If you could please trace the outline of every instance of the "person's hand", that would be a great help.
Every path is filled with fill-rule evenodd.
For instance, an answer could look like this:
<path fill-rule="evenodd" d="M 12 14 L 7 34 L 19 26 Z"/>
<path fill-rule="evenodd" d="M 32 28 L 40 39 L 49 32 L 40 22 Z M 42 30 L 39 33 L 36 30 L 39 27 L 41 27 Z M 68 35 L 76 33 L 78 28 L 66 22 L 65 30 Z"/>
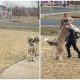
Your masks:
<path fill-rule="evenodd" d="M 67 28 L 71 28 L 69 26 L 65 26 Z"/>
<path fill-rule="evenodd" d="M 80 34 L 80 29 L 79 32 Z"/>
<path fill-rule="evenodd" d="M 78 28 L 74 28 L 75 31 L 80 33 L 80 29 Z"/>

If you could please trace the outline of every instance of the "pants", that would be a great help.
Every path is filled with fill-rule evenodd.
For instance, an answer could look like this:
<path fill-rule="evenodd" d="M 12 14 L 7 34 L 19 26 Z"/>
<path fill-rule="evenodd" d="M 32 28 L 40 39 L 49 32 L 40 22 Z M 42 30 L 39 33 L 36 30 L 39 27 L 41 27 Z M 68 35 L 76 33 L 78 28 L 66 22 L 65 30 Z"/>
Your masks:
<path fill-rule="evenodd" d="M 76 43 L 76 39 L 74 39 L 70 41 L 70 39 L 69 39 L 66 44 L 66 48 L 68 53 L 68 58 L 71 57 L 70 48 L 72 46 L 74 50 L 78 53 L 78 58 L 80 58 L 80 52 L 78 48 L 77 47 Z"/>

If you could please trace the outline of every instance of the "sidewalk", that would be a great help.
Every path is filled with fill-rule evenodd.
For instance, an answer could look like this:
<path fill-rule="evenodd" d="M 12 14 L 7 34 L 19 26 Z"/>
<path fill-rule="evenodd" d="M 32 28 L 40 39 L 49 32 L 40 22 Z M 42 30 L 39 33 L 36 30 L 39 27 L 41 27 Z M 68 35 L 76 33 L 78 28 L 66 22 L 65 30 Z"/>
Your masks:
<path fill-rule="evenodd" d="M 12 66 L 11 66 L 3 71 L 4 72 L 0 73 L 0 80 L 1 78 L 4 79 L 38 79 L 39 77 L 39 61 L 38 56 L 34 62 L 29 62 L 26 60 L 22 60 L 24 61 L 19 62 L 16 64 Z"/>

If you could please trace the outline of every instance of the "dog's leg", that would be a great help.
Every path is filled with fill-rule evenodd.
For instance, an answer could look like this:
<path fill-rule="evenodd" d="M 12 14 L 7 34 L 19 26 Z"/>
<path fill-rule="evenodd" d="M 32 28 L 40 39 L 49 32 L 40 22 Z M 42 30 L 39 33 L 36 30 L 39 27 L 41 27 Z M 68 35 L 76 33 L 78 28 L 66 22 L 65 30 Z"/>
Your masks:
<path fill-rule="evenodd" d="M 62 56 L 63 54 L 63 48 L 62 45 L 59 49 L 59 60 L 63 60 Z"/>
<path fill-rule="evenodd" d="M 37 46 L 35 46 L 34 53 L 35 56 L 37 56 Z"/>
<path fill-rule="evenodd" d="M 35 61 L 35 56 L 34 51 L 35 53 L 34 49 L 35 50 L 34 46 L 33 46 L 31 54 L 31 60 L 34 61 Z"/>
<path fill-rule="evenodd" d="M 54 56 L 55 59 L 59 60 L 63 60 L 62 56 L 63 52 L 63 47 L 62 46 L 58 47 L 60 46 L 55 47 L 57 48 L 57 50 Z"/>
<path fill-rule="evenodd" d="M 35 61 L 34 55 L 31 55 L 31 61 Z"/>
<path fill-rule="evenodd" d="M 38 44 L 34 45 L 34 56 L 38 56 L 38 45 L 36 45 Z"/>
<path fill-rule="evenodd" d="M 36 45 L 35 50 L 35 56 L 39 56 L 38 51 L 38 45 Z"/>
<path fill-rule="evenodd" d="M 59 53 L 57 52 L 59 54 L 54 53 L 57 55 L 54 55 L 54 58 L 57 60 L 63 60 L 62 55 L 59 51 Z"/>
<path fill-rule="evenodd" d="M 30 58 L 29 52 L 30 54 L 30 49 L 28 47 L 27 58 L 28 62 L 29 60 L 29 56 Z"/>
<path fill-rule="evenodd" d="M 57 61 L 59 58 L 59 50 L 57 48 L 55 55 L 54 53 L 54 57 Z"/>
<path fill-rule="evenodd" d="M 34 61 L 33 49 L 32 47 L 28 49 L 28 53 L 27 57 L 28 61 Z"/>

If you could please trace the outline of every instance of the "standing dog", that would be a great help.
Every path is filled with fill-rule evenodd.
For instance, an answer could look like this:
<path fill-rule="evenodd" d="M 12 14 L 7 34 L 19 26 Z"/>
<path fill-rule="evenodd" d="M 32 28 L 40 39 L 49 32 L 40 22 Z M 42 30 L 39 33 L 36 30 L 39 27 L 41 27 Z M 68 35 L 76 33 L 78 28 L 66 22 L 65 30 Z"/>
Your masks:
<path fill-rule="evenodd" d="M 28 56 L 28 61 L 34 61 L 35 60 L 35 56 L 39 55 L 38 54 L 38 48 L 39 38 L 37 37 L 30 37 L 32 38 L 28 38 L 28 53 L 27 58 Z"/>
<path fill-rule="evenodd" d="M 62 56 L 63 52 L 64 44 L 66 38 L 69 34 L 69 29 L 68 31 L 69 25 L 67 22 L 63 22 L 62 26 L 61 24 L 61 29 L 60 30 L 57 38 L 55 42 L 53 42 L 55 41 L 51 42 L 46 39 L 46 41 L 47 41 L 49 45 L 56 45 L 56 52 L 54 58 L 61 60 L 63 59 Z"/>
<path fill-rule="evenodd" d="M 62 60 L 63 58 L 62 57 L 64 44 L 65 41 L 67 36 L 69 35 L 69 29 L 72 29 L 77 32 L 80 32 L 80 31 L 76 26 L 75 28 L 73 24 L 72 26 L 73 19 L 70 17 L 66 18 L 68 19 L 63 19 L 61 20 L 61 24 L 60 28 L 61 28 L 59 32 L 58 36 L 55 43 L 53 40 L 52 42 L 47 40 L 46 38 L 46 42 L 47 41 L 49 45 L 56 45 L 56 49 L 55 58 L 58 59 Z"/>

